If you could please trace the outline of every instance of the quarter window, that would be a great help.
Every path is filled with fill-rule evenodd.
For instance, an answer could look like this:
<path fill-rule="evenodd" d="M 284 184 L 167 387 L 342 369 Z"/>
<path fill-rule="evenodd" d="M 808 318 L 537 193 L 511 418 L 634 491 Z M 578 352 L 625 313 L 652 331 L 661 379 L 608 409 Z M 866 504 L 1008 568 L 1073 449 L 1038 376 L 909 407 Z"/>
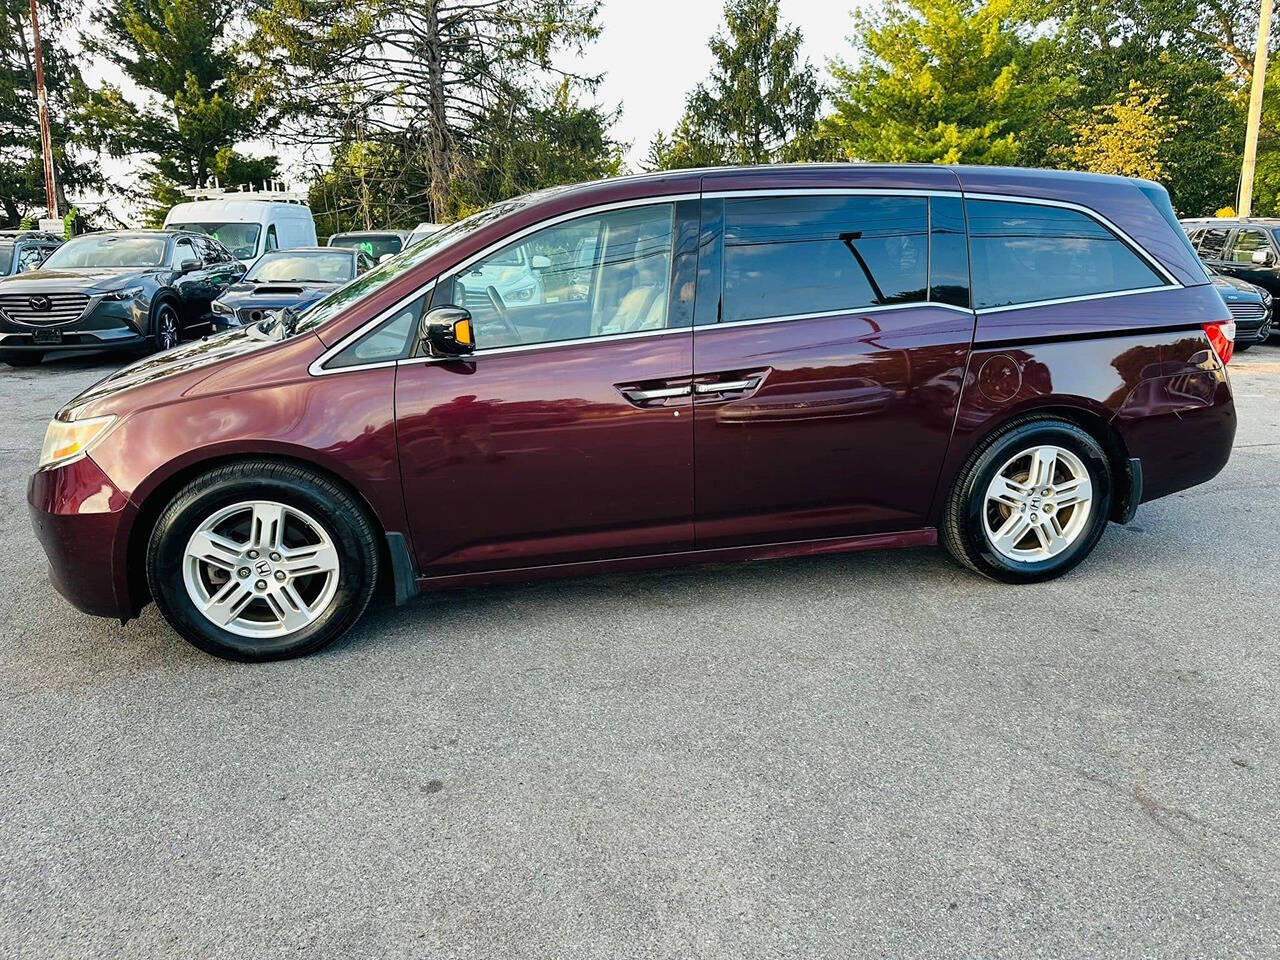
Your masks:
<path fill-rule="evenodd" d="M 1225 259 L 1231 262 L 1242 264 L 1252 264 L 1253 255 L 1256 251 L 1270 249 L 1266 233 L 1260 229 L 1240 229 L 1235 237 L 1230 250 Z"/>
<path fill-rule="evenodd" d="M 1096 220 L 1078 211 L 1046 205 L 1000 201 L 968 200 L 966 204 L 969 225 L 975 305 L 979 309 L 1149 288 L 1164 285 L 1160 277 L 1127 244 Z"/>
<path fill-rule="evenodd" d="M 674 205 L 658 204 L 611 211 L 550 226 L 506 247 L 465 268 L 437 286 L 433 306 L 451 303 L 471 311 L 477 349 L 545 343 L 667 328 L 672 258 Z"/>
<path fill-rule="evenodd" d="M 877 305 L 918 302 L 926 300 L 928 264 L 928 205 L 923 197 L 827 196 L 776 196 L 725 200 L 722 322 L 832 313 Z"/>
<path fill-rule="evenodd" d="M 325 370 L 398 360 L 408 356 L 413 338 L 418 328 L 422 302 L 421 298 L 403 308 L 339 353 L 325 364 Z"/>

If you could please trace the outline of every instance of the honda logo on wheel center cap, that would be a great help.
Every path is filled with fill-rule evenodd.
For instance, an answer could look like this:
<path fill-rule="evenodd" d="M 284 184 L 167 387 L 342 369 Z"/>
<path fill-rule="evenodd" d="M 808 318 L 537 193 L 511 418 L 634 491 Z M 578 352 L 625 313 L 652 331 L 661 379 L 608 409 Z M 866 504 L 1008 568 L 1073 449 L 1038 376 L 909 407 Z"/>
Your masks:
<path fill-rule="evenodd" d="M 255 564 L 254 569 L 260 576 L 264 576 L 269 573 L 271 569 L 269 563 L 265 560 L 258 560 Z"/>

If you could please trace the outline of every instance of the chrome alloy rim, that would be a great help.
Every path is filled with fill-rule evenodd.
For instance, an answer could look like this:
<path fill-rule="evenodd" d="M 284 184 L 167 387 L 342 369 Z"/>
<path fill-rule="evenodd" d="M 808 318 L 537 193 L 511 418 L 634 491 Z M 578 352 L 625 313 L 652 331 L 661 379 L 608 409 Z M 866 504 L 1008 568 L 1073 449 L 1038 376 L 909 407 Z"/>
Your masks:
<path fill-rule="evenodd" d="M 295 633 L 315 622 L 331 603 L 338 586 L 339 556 L 330 536 L 316 520 L 298 509 L 273 501 L 248 501 L 222 508 L 202 522 L 187 542 L 183 563 L 184 584 L 191 600 L 203 616 L 220 628 L 245 638 L 277 638 Z"/>
<path fill-rule="evenodd" d="M 983 512 L 985 532 L 992 547 L 1005 558 L 1019 563 L 1032 563 L 1050 559 L 1062 553 L 1079 539 L 1086 527 L 1091 513 L 1093 494 L 1089 472 L 1079 457 L 1070 451 L 1054 445 L 1041 445 L 1022 451 L 1006 461 L 993 477 L 986 491 Z"/>

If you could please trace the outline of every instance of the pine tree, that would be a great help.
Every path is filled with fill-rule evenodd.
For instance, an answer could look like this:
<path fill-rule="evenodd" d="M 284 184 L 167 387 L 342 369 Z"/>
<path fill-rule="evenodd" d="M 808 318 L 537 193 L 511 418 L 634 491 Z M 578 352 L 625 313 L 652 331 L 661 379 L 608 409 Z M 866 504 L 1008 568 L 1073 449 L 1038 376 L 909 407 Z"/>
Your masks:
<path fill-rule="evenodd" d="M 1028 40 L 1016 0 L 889 0 L 880 11 L 855 13 L 854 45 L 859 55 L 856 67 L 841 63 L 835 65 L 834 113 L 823 123 L 823 130 L 849 159 L 872 161 L 969 163 L 1017 163 L 1022 136 L 1055 96 L 1054 83 L 1030 81 L 1036 64 L 1044 52 L 1044 43 Z"/>
<path fill-rule="evenodd" d="M 85 48 L 120 69 L 145 94 L 142 102 L 134 102 L 117 86 L 106 84 L 93 93 L 85 114 L 111 156 L 148 158 L 144 178 L 148 220 L 158 222 L 171 204 L 182 198 L 182 187 L 203 185 L 215 178 L 225 187 L 259 183 L 275 176 L 275 157 L 251 159 L 235 149 L 257 130 L 258 112 L 241 89 L 242 74 L 229 40 L 243 25 L 244 0 L 113 0 L 94 15 L 95 33 L 85 37 Z"/>
<path fill-rule="evenodd" d="M 752 164 L 819 159 L 822 151 L 815 133 L 822 92 L 815 69 L 809 61 L 800 62 L 801 31 L 780 24 L 778 0 L 728 0 L 724 9 L 725 28 L 708 43 L 716 62 L 707 83 L 697 85 L 687 98 L 684 114 L 669 137 L 660 131 L 650 146 L 647 164 L 659 170 L 725 164 Z"/>

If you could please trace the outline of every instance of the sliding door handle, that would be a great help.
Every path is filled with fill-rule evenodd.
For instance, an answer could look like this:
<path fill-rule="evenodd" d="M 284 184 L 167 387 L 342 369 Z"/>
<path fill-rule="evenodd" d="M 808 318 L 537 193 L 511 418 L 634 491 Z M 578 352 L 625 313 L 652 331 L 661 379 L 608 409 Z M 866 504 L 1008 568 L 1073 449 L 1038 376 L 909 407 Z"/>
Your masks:
<path fill-rule="evenodd" d="M 760 377 L 752 377 L 747 379 L 694 384 L 694 390 L 699 395 L 708 395 L 729 392 L 745 391 L 754 389 L 760 382 Z"/>
<path fill-rule="evenodd" d="M 690 385 L 647 389 L 639 389 L 635 388 L 622 390 L 623 395 L 629 400 L 636 403 L 684 396 L 689 396 L 691 392 Z"/>

